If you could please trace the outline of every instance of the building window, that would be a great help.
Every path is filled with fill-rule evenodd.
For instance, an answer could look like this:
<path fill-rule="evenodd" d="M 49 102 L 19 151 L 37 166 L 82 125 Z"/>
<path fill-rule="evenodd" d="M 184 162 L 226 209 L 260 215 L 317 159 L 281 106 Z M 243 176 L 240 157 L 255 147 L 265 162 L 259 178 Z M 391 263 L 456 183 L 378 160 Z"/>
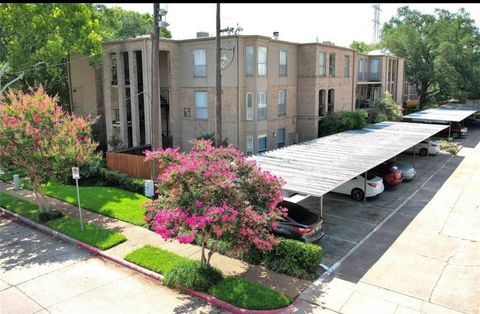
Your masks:
<path fill-rule="evenodd" d="M 335 77 L 335 63 L 336 55 L 332 53 L 330 53 L 329 56 L 329 76 L 331 77 Z"/>
<path fill-rule="evenodd" d="M 195 92 L 195 113 L 196 119 L 208 119 L 208 93 L 204 91 L 200 91 L 202 92 Z"/>
<path fill-rule="evenodd" d="M 363 81 L 365 79 L 364 76 L 364 60 L 362 57 L 360 60 L 359 58 L 359 63 L 358 76 L 358 80 Z"/>
<path fill-rule="evenodd" d="M 257 151 L 259 154 L 262 153 L 266 152 L 267 148 L 267 135 L 265 134 L 258 136 L 258 147 Z"/>
<path fill-rule="evenodd" d="M 246 64 L 246 75 L 249 76 L 253 76 L 254 72 L 254 49 L 252 46 L 248 46 L 247 48 L 246 46 L 246 58 L 245 56 Z"/>
<path fill-rule="evenodd" d="M 246 120 L 249 121 L 253 121 L 254 119 L 254 114 L 253 93 L 251 92 L 247 92 L 246 95 Z"/>
<path fill-rule="evenodd" d="M 258 110 L 257 119 L 260 120 L 266 120 L 267 118 L 267 105 L 266 92 L 264 91 L 259 91 L 257 97 L 257 106 Z"/>
<path fill-rule="evenodd" d="M 284 128 L 280 129 L 278 129 L 277 136 L 277 147 L 280 148 L 284 147 L 285 145 L 285 133 L 286 129 Z"/>
<path fill-rule="evenodd" d="M 322 89 L 323 90 L 319 90 L 319 116 L 325 116 L 325 109 L 326 90 Z"/>
<path fill-rule="evenodd" d="M 320 70 L 319 75 L 323 77 L 327 76 L 326 75 L 326 54 L 325 52 L 321 52 L 319 56 L 319 62 Z"/>
<path fill-rule="evenodd" d="M 279 90 L 278 93 L 278 116 L 282 116 L 286 115 L 286 90 Z"/>
<path fill-rule="evenodd" d="M 332 114 L 334 111 L 334 96 L 335 90 L 333 89 L 329 89 L 328 92 L 328 97 L 327 101 L 328 107 L 328 114 Z"/>
<path fill-rule="evenodd" d="M 376 58 L 370 60 L 370 71 L 369 80 L 372 81 L 379 81 L 380 62 L 380 60 Z"/>
<path fill-rule="evenodd" d="M 257 58 L 258 67 L 258 71 L 257 75 L 260 76 L 266 76 L 267 74 L 267 48 L 265 47 L 258 47 Z"/>
<path fill-rule="evenodd" d="M 287 76 L 287 52 L 283 50 L 280 50 L 279 53 L 279 76 Z"/>
<path fill-rule="evenodd" d="M 130 72 L 129 67 L 128 52 L 123 52 L 124 71 L 124 75 L 125 85 L 129 85 L 130 83 Z"/>
<path fill-rule="evenodd" d="M 349 77 L 350 71 L 350 56 L 347 56 L 346 54 L 344 61 L 344 77 Z"/>
<path fill-rule="evenodd" d="M 207 70 L 206 65 L 206 50 L 204 49 L 198 49 L 193 51 L 194 59 L 194 77 L 205 77 L 207 76 L 206 71 Z"/>
<path fill-rule="evenodd" d="M 253 154 L 253 136 L 251 135 L 247 135 L 246 138 L 246 156 L 252 156 Z"/>
<path fill-rule="evenodd" d="M 113 85 L 117 85 L 118 84 L 117 69 L 117 64 L 116 55 L 117 54 L 113 53 L 111 55 L 111 62 L 112 80 L 111 84 Z"/>

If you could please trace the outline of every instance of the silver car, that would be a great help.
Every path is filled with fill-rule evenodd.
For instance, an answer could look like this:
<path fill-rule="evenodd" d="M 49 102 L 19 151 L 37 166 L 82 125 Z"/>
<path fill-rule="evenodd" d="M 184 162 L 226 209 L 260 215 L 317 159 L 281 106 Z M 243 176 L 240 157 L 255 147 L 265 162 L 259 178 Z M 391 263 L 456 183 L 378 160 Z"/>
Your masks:
<path fill-rule="evenodd" d="M 410 164 L 408 163 L 398 162 L 393 165 L 397 166 L 400 171 L 402 175 L 403 180 L 411 180 L 415 178 L 416 172 L 415 168 Z"/>

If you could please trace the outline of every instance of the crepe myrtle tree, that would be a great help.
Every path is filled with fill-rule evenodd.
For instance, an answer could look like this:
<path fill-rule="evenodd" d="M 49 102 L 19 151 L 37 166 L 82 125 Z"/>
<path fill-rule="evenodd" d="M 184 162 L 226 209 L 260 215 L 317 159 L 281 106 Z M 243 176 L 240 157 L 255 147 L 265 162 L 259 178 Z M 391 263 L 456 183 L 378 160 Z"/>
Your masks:
<path fill-rule="evenodd" d="M 147 224 L 165 239 L 175 239 L 182 243 L 190 243 L 195 240 L 202 247 L 201 266 L 209 266 L 212 255 L 217 251 L 220 243 L 227 246 L 227 250 L 234 252 L 246 252 L 252 245 L 261 250 L 269 250 L 278 242 L 270 231 L 277 228 L 277 220 L 286 215 L 286 209 L 276 207 L 282 199 L 281 188 L 284 183 L 283 180 L 257 167 L 254 161 L 247 160 L 241 152 L 231 146 L 215 148 L 210 140 L 192 140 L 193 149 L 188 153 L 182 153 L 177 149 L 159 149 L 154 152 L 146 151 L 145 160 L 158 160 L 160 174 L 156 181 L 158 199 L 147 203 L 145 218 Z"/>
<path fill-rule="evenodd" d="M 39 205 L 39 213 L 37 218 L 41 221 L 51 219 L 54 212 L 49 210 L 41 185 L 53 178 L 61 179 L 74 166 L 80 166 L 100 157 L 95 151 L 97 144 L 91 140 L 91 126 L 94 121 L 91 117 L 77 117 L 62 110 L 58 103 L 58 97 L 52 97 L 48 96 L 41 85 L 37 90 L 30 93 L 9 89 L 5 96 L 0 99 L 0 155 L 0 165 L 11 165 L 19 171 L 28 174 L 32 180 L 34 192 Z"/>

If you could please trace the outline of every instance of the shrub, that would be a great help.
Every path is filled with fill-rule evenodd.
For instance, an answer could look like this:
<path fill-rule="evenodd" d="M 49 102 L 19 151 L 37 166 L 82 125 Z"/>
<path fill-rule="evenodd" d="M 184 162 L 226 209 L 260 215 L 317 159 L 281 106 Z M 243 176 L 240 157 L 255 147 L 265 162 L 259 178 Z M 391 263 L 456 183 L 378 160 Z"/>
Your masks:
<path fill-rule="evenodd" d="M 364 128 L 367 124 L 367 119 L 368 115 L 367 112 L 360 110 L 356 110 L 354 111 L 344 111 L 337 113 L 328 116 L 323 119 L 320 125 L 320 132 L 322 136 L 325 136 L 352 129 L 359 129 Z"/>
<path fill-rule="evenodd" d="M 107 185 L 116 187 L 136 193 L 143 194 L 144 192 L 144 180 L 139 178 L 135 178 L 131 177 L 126 174 L 116 171 L 111 170 L 104 168 L 100 168 L 98 172 L 99 176 L 103 182 Z"/>
<path fill-rule="evenodd" d="M 34 218 L 35 221 L 37 222 L 44 223 L 48 221 L 58 219 L 63 217 L 65 215 L 61 212 L 56 210 L 49 210 L 51 211 L 43 212 L 37 212 Z"/>
<path fill-rule="evenodd" d="M 376 99 L 373 103 L 373 108 L 372 112 L 374 117 L 374 122 L 379 122 L 387 120 L 392 121 L 397 121 L 401 120 L 402 116 L 402 112 L 400 107 L 396 103 L 393 98 L 391 93 L 386 90 L 384 96 Z"/>
<path fill-rule="evenodd" d="M 170 287 L 179 288 L 190 288 L 199 291 L 207 292 L 209 288 L 224 278 L 218 269 L 207 265 L 203 267 L 199 262 L 193 261 L 185 262 L 178 265 L 165 275 L 164 284 Z"/>
<path fill-rule="evenodd" d="M 446 141 L 444 140 L 440 140 L 439 142 L 440 146 L 440 150 L 443 151 L 456 155 L 460 149 L 459 145 L 457 143 L 453 142 Z"/>

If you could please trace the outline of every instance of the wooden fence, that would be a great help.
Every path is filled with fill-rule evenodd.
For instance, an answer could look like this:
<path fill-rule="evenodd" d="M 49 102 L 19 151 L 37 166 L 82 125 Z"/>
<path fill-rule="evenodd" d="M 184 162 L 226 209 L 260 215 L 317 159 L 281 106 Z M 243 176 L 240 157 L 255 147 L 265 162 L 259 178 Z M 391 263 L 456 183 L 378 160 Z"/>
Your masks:
<path fill-rule="evenodd" d="M 147 179 L 151 179 L 151 161 L 145 162 L 143 160 L 143 156 L 134 155 L 122 153 L 110 152 L 106 152 L 107 169 L 114 170 L 125 173 L 133 177 Z"/>

